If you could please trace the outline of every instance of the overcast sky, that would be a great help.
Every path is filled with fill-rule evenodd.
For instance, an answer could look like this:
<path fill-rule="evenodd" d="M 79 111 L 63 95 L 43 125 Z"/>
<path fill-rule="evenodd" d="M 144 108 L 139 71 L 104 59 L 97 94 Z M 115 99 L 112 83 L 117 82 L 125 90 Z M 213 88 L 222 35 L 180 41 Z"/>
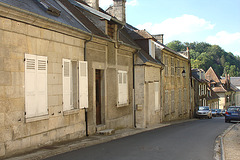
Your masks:
<path fill-rule="evenodd" d="M 207 42 L 211 44 L 216 44 L 222 47 L 226 52 L 231 52 L 235 55 L 240 56 L 240 0 L 166 0 L 168 1 L 160 0 L 127 0 L 127 9 L 126 13 L 127 19 L 127 23 L 131 24 L 139 29 L 145 29 L 152 34 L 164 34 L 164 42 L 165 44 L 173 40 L 179 40 L 182 42 Z M 110 6 L 113 2 L 112 0 L 100 0 L 100 6 L 104 9 Z"/>

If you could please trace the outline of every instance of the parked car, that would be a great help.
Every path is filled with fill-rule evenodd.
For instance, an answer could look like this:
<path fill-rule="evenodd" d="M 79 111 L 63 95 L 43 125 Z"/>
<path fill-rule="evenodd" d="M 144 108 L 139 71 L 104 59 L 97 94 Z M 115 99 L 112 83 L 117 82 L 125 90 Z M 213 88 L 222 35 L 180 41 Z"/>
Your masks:
<path fill-rule="evenodd" d="M 209 106 L 199 106 L 199 107 L 196 113 L 197 118 L 207 118 L 211 119 L 212 117 L 212 113 L 210 109 L 209 110 Z"/>
<path fill-rule="evenodd" d="M 225 117 L 225 114 L 226 110 L 224 109 L 223 108 L 222 112 Z"/>
<path fill-rule="evenodd" d="M 219 116 L 223 116 L 222 110 L 220 109 L 216 109 L 216 115 Z"/>
<path fill-rule="evenodd" d="M 218 116 L 217 115 L 216 109 L 211 109 L 212 115 L 214 117 Z"/>
<path fill-rule="evenodd" d="M 240 121 L 240 106 L 232 106 L 228 108 L 225 114 L 225 122 L 227 123 L 232 121 L 232 120 L 236 121 Z"/>

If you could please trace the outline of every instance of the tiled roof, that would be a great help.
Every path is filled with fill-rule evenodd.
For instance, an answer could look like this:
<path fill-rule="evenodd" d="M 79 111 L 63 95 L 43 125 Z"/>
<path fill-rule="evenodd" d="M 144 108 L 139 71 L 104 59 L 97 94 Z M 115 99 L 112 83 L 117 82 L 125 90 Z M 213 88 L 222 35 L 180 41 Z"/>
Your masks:
<path fill-rule="evenodd" d="M 44 0 L 47 2 L 55 8 L 61 12 L 59 16 L 55 16 L 46 12 L 47 11 L 40 7 L 37 1 L 29 0 L 0 0 L 0 2 L 16 7 L 22 9 L 36 14 L 53 20 L 70 26 L 80 29 L 86 32 L 89 32 L 88 28 L 82 24 L 82 23 L 77 20 L 61 6 L 55 1 L 53 0 Z"/>
<path fill-rule="evenodd" d="M 223 85 L 216 87 L 212 88 L 213 91 L 217 93 L 220 92 L 227 92 L 227 90 L 226 90 L 221 86 Z"/>
<path fill-rule="evenodd" d="M 205 74 L 205 76 L 206 80 L 211 81 L 212 80 L 218 83 L 220 82 L 219 78 L 216 74 L 214 70 L 213 71 L 212 67 L 210 67 Z"/>
<path fill-rule="evenodd" d="M 230 80 L 232 84 L 236 86 L 240 86 L 240 77 L 230 77 Z"/>

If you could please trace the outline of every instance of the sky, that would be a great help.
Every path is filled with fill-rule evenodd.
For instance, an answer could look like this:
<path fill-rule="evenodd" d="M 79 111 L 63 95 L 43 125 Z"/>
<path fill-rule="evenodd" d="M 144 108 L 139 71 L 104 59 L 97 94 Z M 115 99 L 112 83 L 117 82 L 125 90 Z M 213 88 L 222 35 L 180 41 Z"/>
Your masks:
<path fill-rule="evenodd" d="M 166 0 L 127 0 L 126 7 L 126 18 L 128 23 L 139 29 L 146 29 L 151 34 L 164 34 L 164 45 L 174 40 L 178 40 L 182 42 L 205 42 L 218 45 L 223 48 L 227 52 L 231 52 L 236 56 L 240 56 L 240 0 Z M 104 9 L 106 9 L 113 4 L 113 0 L 99 0 L 100 6 Z"/>

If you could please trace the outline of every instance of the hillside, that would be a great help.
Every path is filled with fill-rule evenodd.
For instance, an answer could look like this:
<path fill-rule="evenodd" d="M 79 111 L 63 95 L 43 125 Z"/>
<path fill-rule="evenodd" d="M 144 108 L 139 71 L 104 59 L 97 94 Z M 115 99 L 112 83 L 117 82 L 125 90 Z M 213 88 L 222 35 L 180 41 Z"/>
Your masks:
<path fill-rule="evenodd" d="M 231 77 L 235 77 L 240 76 L 240 57 L 238 56 L 234 56 L 231 52 L 227 52 L 217 45 L 212 45 L 205 42 L 195 42 L 191 43 L 185 42 L 183 43 L 179 41 L 173 41 L 169 43 L 168 42 L 167 46 L 172 49 L 176 51 L 182 51 L 186 50 L 187 47 L 189 47 L 191 60 L 191 64 L 192 68 L 200 68 L 205 70 L 206 71 L 211 65 L 214 70 L 218 76 L 224 76 L 224 73 L 228 73 Z"/>

